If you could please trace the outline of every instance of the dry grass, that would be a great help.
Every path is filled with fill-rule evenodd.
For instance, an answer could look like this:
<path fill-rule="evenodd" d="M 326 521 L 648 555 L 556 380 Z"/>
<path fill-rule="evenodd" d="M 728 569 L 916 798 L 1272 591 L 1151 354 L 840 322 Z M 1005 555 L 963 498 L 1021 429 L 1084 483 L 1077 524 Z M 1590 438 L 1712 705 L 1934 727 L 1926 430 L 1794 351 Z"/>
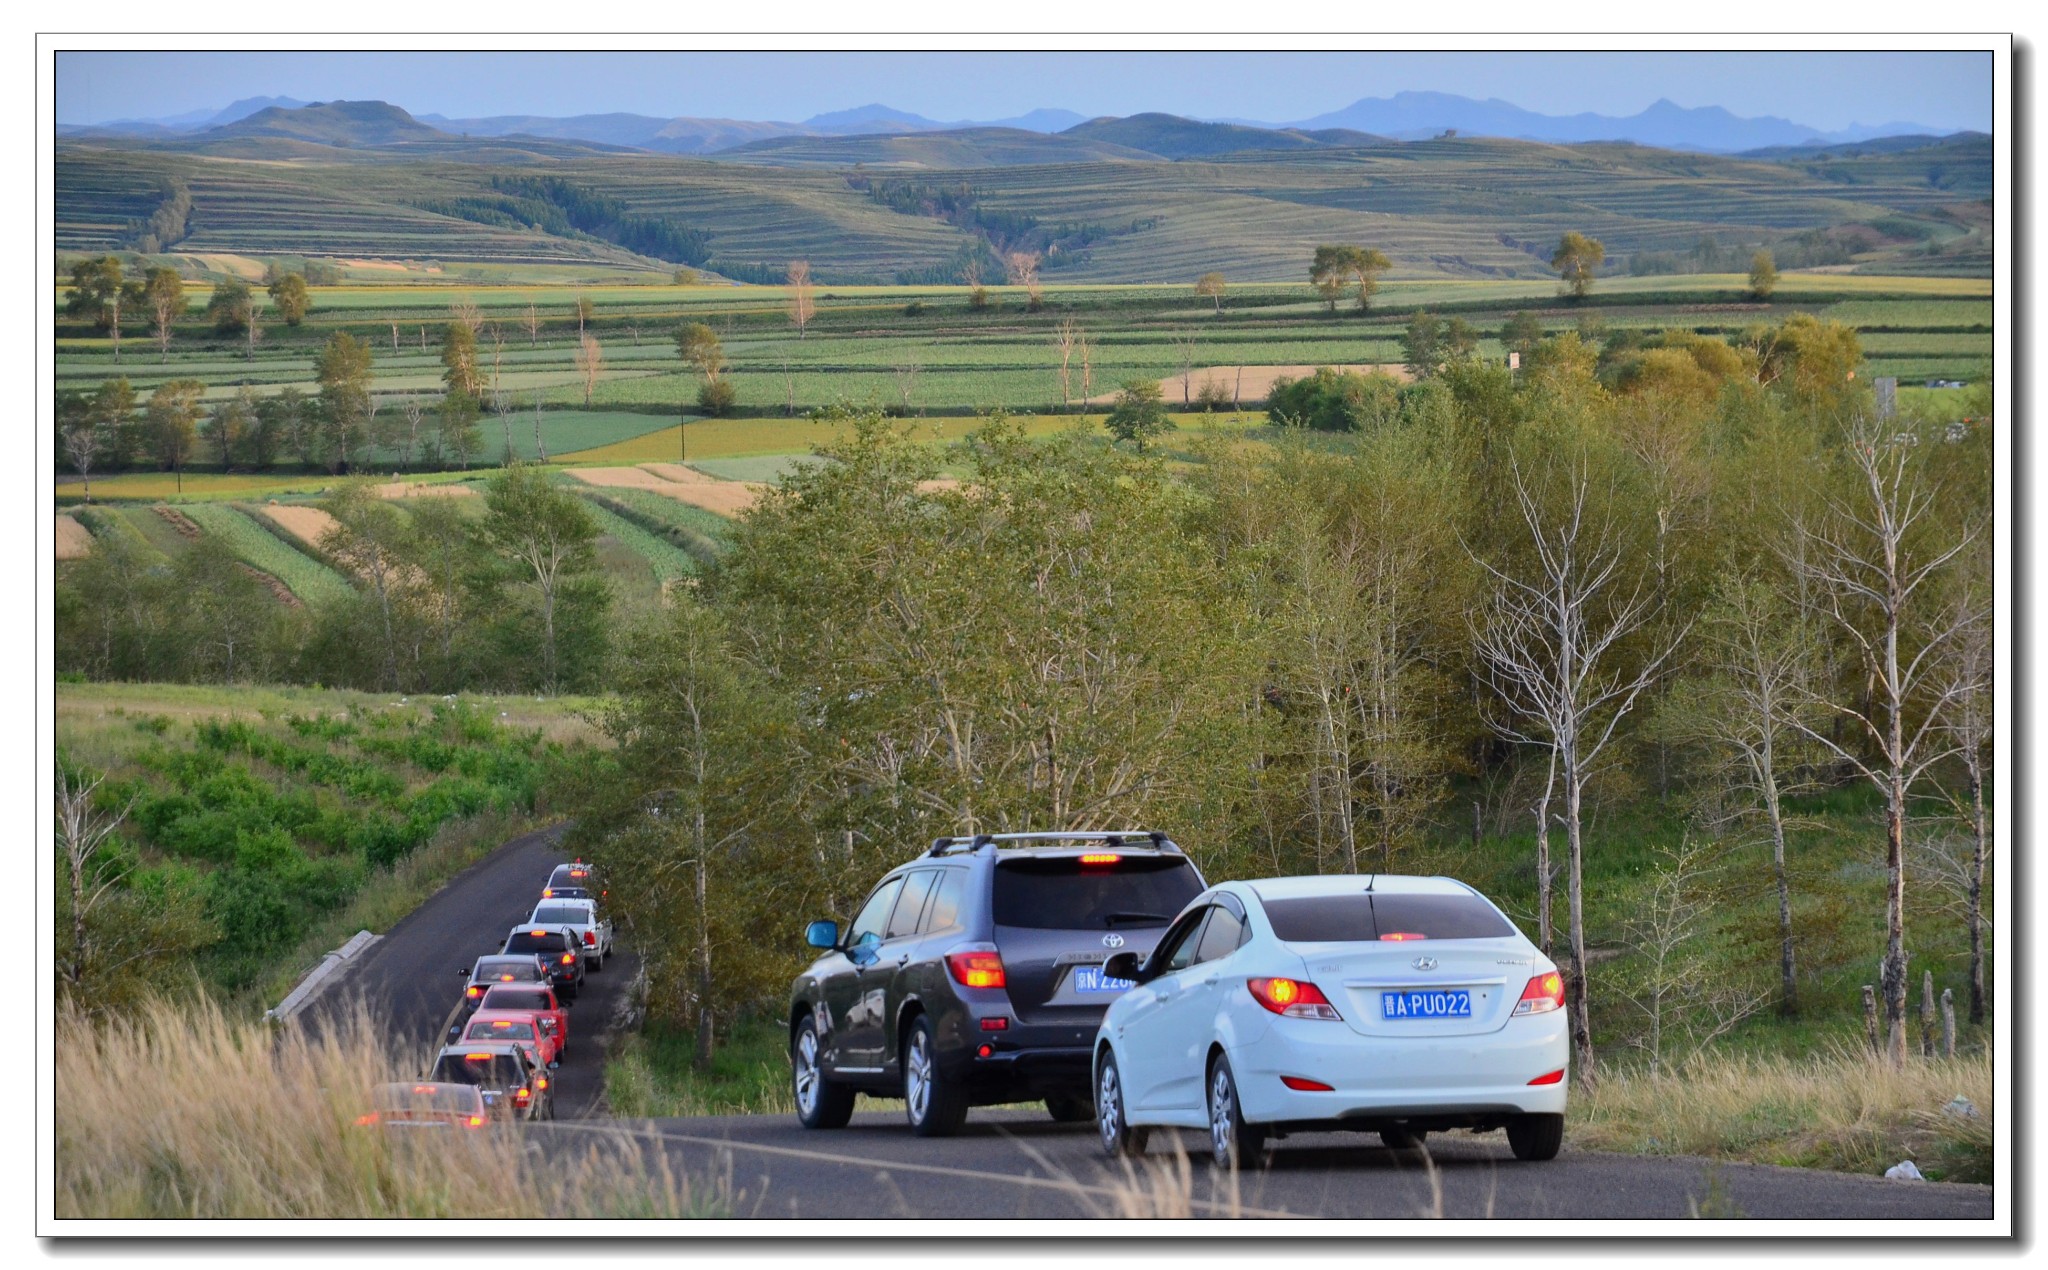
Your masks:
<path fill-rule="evenodd" d="M 425 1053 L 397 1053 L 368 1017 L 346 1019 L 318 1035 L 230 1017 L 209 1002 L 180 1007 L 159 999 L 124 1017 L 97 1024 L 67 1010 L 57 1020 L 55 1077 L 55 1213 L 60 1218 L 147 1218 L 680 1217 L 722 1214 L 726 1199 L 673 1173 L 661 1153 L 645 1151 L 625 1135 L 600 1133 L 550 1145 L 543 1164 L 526 1132 L 514 1126 L 409 1140 L 355 1125 L 377 1083 L 418 1070 Z"/>
<path fill-rule="evenodd" d="M 1994 1153 L 1992 1059 L 1983 1053 L 1934 1062 L 1913 1058 L 1900 1070 L 1861 1051 L 1845 1049 L 1806 1059 L 1713 1056 L 1661 1077 L 1614 1073 L 1572 1101 L 1567 1139 L 1576 1148 L 1643 1154 L 1673 1154 L 1874 1174 L 1908 1158 L 1934 1180 L 1991 1182 Z M 1958 1094 L 1975 1104 L 1976 1117 L 1958 1117 L 1943 1109 Z"/>
<path fill-rule="evenodd" d="M 400 499 L 416 497 L 468 497 L 476 495 L 476 491 L 472 486 L 447 482 L 399 481 L 376 485 L 374 489 L 378 497 L 385 499 Z"/>
<path fill-rule="evenodd" d="M 55 557 L 57 561 L 77 560 L 90 553 L 93 543 L 93 537 L 83 524 L 71 516 L 60 514 L 55 517 Z"/>
<path fill-rule="evenodd" d="M 271 503 L 255 509 L 264 517 L 309 546 L 318 549 L 324 536 L 336 527 L 335 519 L 324 510 L 315 506 Z"/>
<path fill-rule="evenodd" d="M 1297 363 L 1293 365 L 1256 365 L 1207 367 L 1165 377 L 1161 382 L 1163 395 L 1169 403 L 1176 403 L 1201 390 L 1205 383 L 1214 382 L 1226 390 L 1237 394 L 1237 399 L 1246 403 L 1263 403 L 1277 378 L 1298 379 L 1313 375 L 1320 366 Z M 1401 364 L 1343 364 L 1334 366 L 1335 370 L 1363 374 L 1381 373 L 1405 383 L 1414 381 L 1412 373 Z M 1117 394 L 1115 389 L 1087 398 L 1090 404 L 1112 404 Z"/>

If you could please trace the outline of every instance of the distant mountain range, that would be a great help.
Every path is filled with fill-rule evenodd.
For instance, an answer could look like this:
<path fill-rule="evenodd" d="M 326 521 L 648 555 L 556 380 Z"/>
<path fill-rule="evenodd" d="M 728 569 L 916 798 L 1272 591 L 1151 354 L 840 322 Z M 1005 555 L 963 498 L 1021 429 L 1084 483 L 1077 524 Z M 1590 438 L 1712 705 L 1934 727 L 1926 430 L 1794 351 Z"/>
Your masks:
<path fill-rule="evenodd" d="M 994 129 L 1061 137 L 1178 160 L 1243 151 L 1371 145 L 1456 134 L 1552 142 L 1624 141 L 1663 148 L 1715 153 L 1788 152 L 1900 137 L 1935 137 L 1939 130 L 1906 121 L 1828 131 L 1776 117 L 1743 118 L 1717 106 L 1686 108 L 1663 100 L 1631 116 L 1541 114 L 1498 99 L 1478 100 L 1444 93 L 1404 92 L 1388 97 L 1361 99 L 1340 110 L 1282 125 L 1242 119 L 1194 120 L 1158 113 L 1090 119 L 1069 110 L 1044 108 L 1008 119 L 942 122 L 877 103 L 813 116 L 799 123 L 613 113 L 560 117 L 515 115 L 460 119 L 431 114 L 417 117 L 384 102 L 308 104 L 284 97 L 247 98 L 215 111 L 87 125 L 59 124 L 58 135 L 207 143 L 255 136 L 292 138 L 321 144 L 370 146 L 458 138 L 527 137 L 678 154 L 760 157 L 763 144 L 790 138 L 908 136 Z"/>

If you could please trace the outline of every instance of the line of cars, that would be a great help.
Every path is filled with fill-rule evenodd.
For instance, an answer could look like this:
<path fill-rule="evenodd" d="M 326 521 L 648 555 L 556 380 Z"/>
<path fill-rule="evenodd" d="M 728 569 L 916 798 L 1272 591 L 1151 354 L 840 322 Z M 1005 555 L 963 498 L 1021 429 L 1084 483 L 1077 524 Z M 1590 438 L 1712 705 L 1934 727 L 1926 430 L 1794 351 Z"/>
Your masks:
<path fill-rule="evenodd" d="M 1091 1121 L 1111 1155 L 1142 1153 L 1154 1128 L 1207 1130 L 1211 1156 L 1224 1167 L 1262 1160 L 1272 1143 L 1291 1134 L 1334 1130 L 1375 1131 L 1388 1148 L 1416 1149 L 1432 1131 L 1504 1129 L 1517 1159 L 1550 1160 L 1561 1148 L 1568 1068 L 1563 979 L 1555 966 L 1482 894 L 1455 879 L 1381 874 L 1278 878 L 1210 884 L 1165 833 L 1092 831 L 947 837 L 883 877 L 843 932 L 835 921 L 811 922 L 805 940 L 821 954 L 791 985 L 788 1014 L 792 1088 L 800 1121 L 813 1130 L 844 1127 L 860 1094 L 903 1098 L 911 1131 L 925 1137 L 956 1133 L 974 1106 L 1041 1100 L 1055 1121 Z"/>
<path fill-rule="evenodd" d="M 375 1107 L 358 1122 L 400 1128 L 482 1127 L 495 1122 L 552 1119 L 554 1114 L 554 1078 L 570 1042 L 568 1006 L 581 992 L 588 974 L 600 970 L 614 952 L 614 929 L 604 905 L 607 893 L 592 866 L 579 859 L 553 868 L 527 920 L 507 932 L 500 950 L 457 972 L 466 980 L 442 1044 L 423 1080 L 380 1085 Z"/>

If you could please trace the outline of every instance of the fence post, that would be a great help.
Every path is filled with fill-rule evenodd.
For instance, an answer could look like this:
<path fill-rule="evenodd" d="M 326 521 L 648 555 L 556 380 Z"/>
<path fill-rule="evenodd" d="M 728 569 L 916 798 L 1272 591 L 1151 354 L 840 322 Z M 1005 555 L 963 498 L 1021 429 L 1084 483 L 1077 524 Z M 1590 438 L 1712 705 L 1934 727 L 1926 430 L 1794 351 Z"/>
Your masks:
<path fill-rule="evenodd" d="M 1869 1048 L 1873 1054 L 1881 1052 L 1877 1015 L 1875 992 L 1872 985 L 1867 984 L 1862 986 L 1863 1009 L 1866 1037 Z"/>
<path fill-rule="evenodd" d="M 1923 971 L 1923 990 L 1920 1008 L 1921 1022 L 1921 1043 L 1924 1058 L 1932 1059 L 1935 1055 L 1935 999 L 1932 973 L 1931 969 Z"/>
<path fill-rule="evenodd" d="M 1943 1056 L 1952 1060 L 1955 1056 L 1955 1013 L 1952 989 L 1944 989 L 1941 998 L 1941 1006 L 1943 1029 Z"/>

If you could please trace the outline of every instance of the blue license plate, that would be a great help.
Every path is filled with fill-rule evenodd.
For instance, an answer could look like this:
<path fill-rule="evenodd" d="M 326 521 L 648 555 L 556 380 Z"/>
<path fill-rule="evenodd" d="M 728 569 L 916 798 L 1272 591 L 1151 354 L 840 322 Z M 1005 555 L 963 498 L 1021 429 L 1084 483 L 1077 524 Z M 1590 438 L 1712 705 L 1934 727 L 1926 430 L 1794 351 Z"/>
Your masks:
<path fill-rule="evenodd" d="M 1469 1018 L 1471 1014 L 1471 998 L 1468 990 L 1407 990 L 1383 992 L 1382 996 L 1383 1018 L 1390 1020 L 1402 1019 Z"/>
<path fill-rule="evenodd" d="M 1100 966 L 1084 965 L 1073 969 L 1071 983 L 1074 991 L 1082 993 L 1115 993 L 1125 991 L 1133 986 L 1133 981 L 1104 975 Z"/>

